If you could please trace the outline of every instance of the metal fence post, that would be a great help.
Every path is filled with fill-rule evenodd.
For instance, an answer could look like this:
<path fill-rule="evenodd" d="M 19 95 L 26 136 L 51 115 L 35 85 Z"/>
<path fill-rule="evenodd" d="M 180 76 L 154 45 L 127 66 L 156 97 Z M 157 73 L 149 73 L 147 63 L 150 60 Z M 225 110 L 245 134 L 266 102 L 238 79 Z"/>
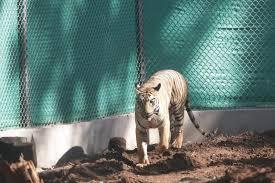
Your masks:
<path fill-rule="evenodd" d="M 27 65 L 28 67 L 27 60 L 27 0 L 18 0 L 17 3 L 18 23 L 18 43 L 19 53 L 20 83 L 20 113 L 21 120 L 20 123 L 20 127 L 26 127 L 31 125 L 29 113 L 28 94 L 28 76 Z"/>
<path fill-rule="evenodd" d="M 137 74 L 138 84 L 142 84 L 144 82 L 146 75 L 145 65 L 144 54 L 144 43 L 143 24 L 143 0 L 136 0 L 136 31 L 137 49 Z"/>

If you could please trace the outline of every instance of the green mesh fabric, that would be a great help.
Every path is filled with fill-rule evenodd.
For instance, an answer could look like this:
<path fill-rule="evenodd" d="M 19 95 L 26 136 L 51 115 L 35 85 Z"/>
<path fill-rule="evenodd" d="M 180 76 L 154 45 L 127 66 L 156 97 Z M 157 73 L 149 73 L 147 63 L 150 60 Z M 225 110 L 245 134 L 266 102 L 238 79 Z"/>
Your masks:
<path fill-rule="evenodd" d="M 19 73 L 18 44 L 17 21 L 17 1 L 13 0 L 1 0 L 0 5 L 0 67 L 0 129 L 4 128 L 17 127 L 19 126 L 20 118 L 20 102 L 19 87 Z"/>
<path fill-rule="evenodd" d="M 116 114 L 121 114 L 133 111 L 133 106 L 134 85 L 136 74 L 135 6 L 134 1 L 82 1 L 30 0 L 28 4 L 28 51 L 30 98 L 30 112 L 33 125 L 47 124 L 49 123 L 83 121 L 104 117 Z"/>
<path fill-rule="evenodd" d="M 63 123 L 70 123 L 95 119 L 134 111 L 134 85 L 137 81 L 138 72 L 145 72 L 147 77 L 161 69 L 175 69 L 183 73 L 189 81 L 191 105 L 195 108 L 211 109 L 215 108 L 248 107 L 275 107 L 275 17 L 274 13 L 275 4 L 274 0 L 175 0 L 143 1 L 143 12 L 136 10 L 136 0 L 123 1 L 113 0 L 81 1 L 49 0 L 1 0 L 0 5 L 0 106 L 0 129 Z M 137 30 L 136 17 L 142 18 L 141 23 Z M 141 61 L 145 58 L 145 71 Z M 135 35 L 137 31 L 142 31 L 140 36 Z"/>
<path fill-rule="evenodd" d="M 255 106 L 275 106 L 275 30 L 274 17 L 275 2 L 272 0 L 240 0 L 236 1 L 224 0 L 194 0 L 190 1 L 182 0 L 175 1 L 171 0 L 161 0 L 157 3 L 154 1 L 144 1 L 144 30 L 145 60 L 147 68 L 147 76 L 160 69 L 176 69 L 185 75 L 189 82 L 190 92 L 190 100 L 194 108 L 214 108 L 248 107 Z"/>

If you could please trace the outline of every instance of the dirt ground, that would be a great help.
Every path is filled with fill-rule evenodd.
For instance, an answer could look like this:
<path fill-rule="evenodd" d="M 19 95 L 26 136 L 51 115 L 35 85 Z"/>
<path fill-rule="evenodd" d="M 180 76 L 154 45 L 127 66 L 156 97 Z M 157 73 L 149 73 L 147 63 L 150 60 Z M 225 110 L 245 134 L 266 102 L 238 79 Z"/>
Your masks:
<path fill-rule="evenodd" d="M 68 182 L 72 183 L 77 182 L 96 182 L 127 183 L 172 182 L 191 183 L 195 182 L 204 183 L 229 183 L 233 182 L 252 183 L 263 183 L 275 182 L 275 131 L 271 131 L 262 134 L 250 133 L 249 132 L 234 136 L 219 135 L 201 143 L 187 144 L 181 150 L 170 149 L 162 153 L 155 151 L 154 145 L 150 146 L 148 154 L 151 162 L 151 164 L 143 168 L 136 167 L 137 159 L 136 150 L 122 152 L 112 151 L 107 151 L 92 158 L 86 157 L 73 160 L 75 161 L 59 163 L 59 167 L 41 172 L 40 175 L 46 183 Z"/>

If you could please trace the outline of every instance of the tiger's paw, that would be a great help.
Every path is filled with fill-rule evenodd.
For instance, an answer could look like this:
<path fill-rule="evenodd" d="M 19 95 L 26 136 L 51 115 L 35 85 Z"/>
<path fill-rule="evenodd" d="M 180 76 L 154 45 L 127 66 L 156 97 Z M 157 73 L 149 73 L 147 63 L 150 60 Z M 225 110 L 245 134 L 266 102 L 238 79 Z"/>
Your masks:
<path fill-rule="evenodd" d="M 169 148 L 169 146 L 168 145 L 160 144 L 156 147 L 156 151 L 161 152 L 163 152 Z"/>
<path fill-rule="evenodd" d="M 182 147 L 183 139 L 182 138 L 178 138 L 176 139 L 171 143 L 171 147 L 176 149 L 180 149 Z"/>
<path fill-rule="evenodd" d="M 139 163 L 135 165 L 138 167 L 142 168 L 150 164 L 150 163 L 148 158 L 146 158 L 139 160 Z"/>
<path fill-rule="evenodd" d="M 149 165 L 150 164 L 145 164 L 140 163 L 136 164 L 136 167 L 141 168 L 143 168 Z"/>
<path fill-rule="evenodd" d="M 182 143 L 178 142 L 179 141 L 174 141 L 171 145 L 172 148 L 179 149 L 182 147 Z"/>

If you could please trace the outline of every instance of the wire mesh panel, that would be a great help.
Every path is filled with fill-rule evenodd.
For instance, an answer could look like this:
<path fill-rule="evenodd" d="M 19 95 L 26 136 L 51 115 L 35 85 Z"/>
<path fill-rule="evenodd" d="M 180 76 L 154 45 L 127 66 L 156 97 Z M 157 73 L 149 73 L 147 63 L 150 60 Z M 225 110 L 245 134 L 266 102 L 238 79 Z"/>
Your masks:
<path fill-rule="evenodd" d="M 144 50 L 147 76 L 160 69 L 175 69 L 183 73 L 189 81 L 191 104 L 197 108 L 218 108 L 239 107 L 262 106 L 275 106 L 275 44 L 274 17 L 275 2 L 272 0 L 242 0 L 238 1 L 222 0 L 195 0 L 191 1 L 181 0 L 162 0 L 157 2 L 153 1 L 144 1 L 143 9 L 144 27 Z"/>
<path fill-rule="evenodd" d="M 13 0 L 2 0 L 0 3 L 0 66 L 0 125 L 0 129 L 4 128 L 19 127 L 21 119 L 20 114 L 20 104 L 19 69 L 19 63 L 18 34 L 17 30 L 18 26 L 18 22 L 17 1 Z"/>
<path fill-rule="evenodd" d="M 134 111 L 134 83 L 142 81 L 156 71 L 163 69 L 175 69 L 183 73 L 189 81 L 190 96 L 193 107 L 207 109 L 216 108 L 262 106 L 275 106 L 275 21 L 274 17 L 275 1 L 271 0 L 241 0 L 237 1 L 225 0 L 163 0 L 155 1 L 133 0 L 128 1 L 104 0 L 100 1 L 34 0 L 1 0 L 0 5 L 0 61 L 0 129 L 82 121 L 130 112 Z"/>
<path fill-rule="evenodd" d="M 63 0 L 59 1 L 53 0 L 28 0 L 28 26 L 29 82 L 30 112 L 33 125 L 37 125 L 61 122 L 68 122 L 88 120 L 118 114 L 126 113 L 133 110 L 133 101 L 134 83 L 136 79 L 136 46 L 135 1 L 71 1 Z"/>

